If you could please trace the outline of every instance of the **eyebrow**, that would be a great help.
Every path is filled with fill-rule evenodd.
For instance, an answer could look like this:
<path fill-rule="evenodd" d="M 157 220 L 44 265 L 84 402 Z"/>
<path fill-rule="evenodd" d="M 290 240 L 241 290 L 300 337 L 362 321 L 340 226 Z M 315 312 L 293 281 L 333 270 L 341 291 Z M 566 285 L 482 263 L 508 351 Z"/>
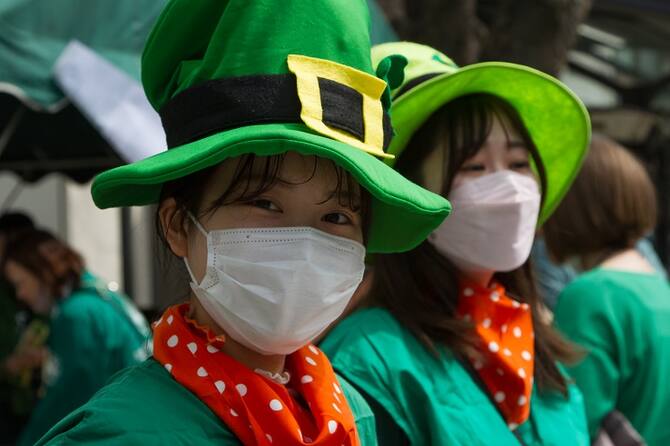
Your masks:
<path fill-rule="evenodd" d="M 340 203 L 346 203 L 347 207 L 354 206 L 351 210 L 357 211 L 361 204 L 361 193 L 356 193 L 346 189 L 341 189 L 338 191 L 337 189 L 333 189 L 327 193 L 322 201 L 318 202 L 318 204 L 322 204 L 332 200 L 336 200 Z"/>
<path fill-rule="evenodd" d="M 348 208 L 350 203 L 351 204 L 356 207 L 360 207 L 362 202 L 360 193 L 353 192 L 347 189 L 340 189 L 334 188 L 327 192 L 324 196 L 323 200 L 317 202 L 316 204 L 323 204 L 335 199 L 340 203 L 346 203 Z M 278 176 L 276 181 L 273 187 L 279 187 L 287 189 L 300 185 L 300 183 L 296 184 L 288 182 Z M 249 178 L 249 184 L 254 184 L 254 182 L 258 183 L 262 181 L 263 177 L 262 175 L 251 175 Z M 359 209 L 351 209 L 355 211 Z"/>
<path fill-rule="evenodd" d="M 508 141 L 507 144 L 507 149 L 522 148 L 523 148 L 527 149 L 527 145 L 522 141 Z"/>

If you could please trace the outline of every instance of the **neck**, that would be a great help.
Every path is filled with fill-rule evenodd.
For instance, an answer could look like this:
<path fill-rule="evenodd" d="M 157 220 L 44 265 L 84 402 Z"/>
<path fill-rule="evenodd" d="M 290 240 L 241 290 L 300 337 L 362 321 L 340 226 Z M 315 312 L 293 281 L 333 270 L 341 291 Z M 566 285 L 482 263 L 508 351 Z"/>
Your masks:
<path fill-rule="evenodd" d="M 608 258 L 600 264 L 602 268 L 649 274 L 655 273 L 655 268 L 635 249 L 631 248 L 626 250 L 616 253 Z"/>
<path fill-rule="evenodd" d="M 461 274 L 468 279 L 476 284 L 486 288 L 490 286 L 494 272 L 492 271 L 460 271 Z"/>
<path fill-rule="evenodd" d="M 210 328 L 217 336 L 222 335 L 226 338 L 222 351 L 252 370 L 261 369 L 273 373 L 283 373 L 285 365 L 285 355 L 265 355 L 250 349 L 230 338 L 225 332 L 211 317 L 205 310 L 195 296 L 191 296 L 190 303 L 190 317 L 195 320 L 198 324 Z"/>

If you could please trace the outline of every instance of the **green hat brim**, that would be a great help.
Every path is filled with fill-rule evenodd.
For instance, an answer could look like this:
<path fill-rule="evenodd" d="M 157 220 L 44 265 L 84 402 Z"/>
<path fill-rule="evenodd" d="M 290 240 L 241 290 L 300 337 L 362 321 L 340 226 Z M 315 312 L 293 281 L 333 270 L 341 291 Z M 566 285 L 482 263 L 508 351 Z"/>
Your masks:
<path fill-rule="evenodd" d="M 262 124 L 227 130 L 163 152 L 141 161 L 104 172 L 95 178 L 91 189 L 94 201 L 99 208 L 153 204 L 158 202 L 163 183 L 177 179 L 222 162 L 226 159 L 249 153 L 266 156 L 292 151 L 307 155 L 313 155 L 329 159 L 349 172 L 372 195 L 372 218 L 367 247 L 369 253 L 399 252 L 412 249 L 424 240 L 434 228 L 438 226 L 451 210 L 449 203 L 441 197 L 423 189 L 403 177 L 387 165 L 359 149 L 312 132 L 302 124 Z"/>
<path fill-rule="evenodd" d="M 591 130 L 589 116 L 582 102 L 568 89 L 552 77 L 532 68 L 504 62 L 485 62 L 467 66 L 455 72 L 439 75 L 418 85 L 395 100 L 391 110 L 392 121 L 397 133 L 392 142 L 388 152 L 398 157 L 413 135 L 436 110 L 457 97 L 478 93 L 488 93 L 504 99 L 517 110 L 537 148 L 547 176 L 547 186 L 544 195 L 544 200 L 539 219 L 541 225 L 551 214 L 567 191 L 579 169 L 588 149 Z"/>

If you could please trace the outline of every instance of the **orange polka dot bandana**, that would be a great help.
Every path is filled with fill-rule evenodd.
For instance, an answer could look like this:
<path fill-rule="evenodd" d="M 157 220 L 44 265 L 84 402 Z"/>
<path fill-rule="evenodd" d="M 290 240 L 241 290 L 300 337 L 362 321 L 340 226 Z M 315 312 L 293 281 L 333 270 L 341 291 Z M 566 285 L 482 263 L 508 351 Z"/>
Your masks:
<path fill-rule="evenodd" d="M 154 325 L 154 356 L 179 383 L 187 388 L 209 407 L 234 433 L 244 445 L 314 445 L 323 446 L 360 445 L 354 418 L 328 359 L 319 349 L 311 344 L 286 357 L 286 369 L 291 377 L 288 384 L 284 386 L 253 371 L 221 351 L 225 339 L 214 334 L 187 317 L 188 304 L 170 307 Z"/>
<path fill-rule="evenodd" d="M 534 367 L 534 339 L 532 317 L 528 304 L 519 302 L 507 296 L 503 287 L 497 284 L 489 289 L 467 281 L 461 281 L 460 294 L 457 317 L 473 323 L 476 337 L 480 343 L 480 356 L 470 358 L 470 362 L 482 381 L 499 410 L 512 430 L 527 420 L 530 412 L 530 399 L 532 391 Z"/>

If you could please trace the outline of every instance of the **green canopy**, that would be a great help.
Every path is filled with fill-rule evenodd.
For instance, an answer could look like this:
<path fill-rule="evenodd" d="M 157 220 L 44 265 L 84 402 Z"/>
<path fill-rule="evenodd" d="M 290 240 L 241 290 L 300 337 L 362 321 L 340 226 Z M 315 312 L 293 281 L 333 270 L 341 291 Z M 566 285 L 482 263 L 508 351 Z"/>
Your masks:
<path fill-rule="evenodd" d="M 52 66 L 70 40 L 77 40 L 88 46 L 135 78 L 139 80 L 139 57 L 149 30 L 165 4 L 165 0 L 130 0 L 122 1 L 86 0 L 2 0 L 0 8 L 0 91 L 11 89 L 32 107 L 48 109 L 56 107 L 65 97 L 52 80 Z"/>
<path fill-rule="evenodd" d="M 71 40 L 79 41 L 135 79 L 139 79 L 140 55 L 147 35 L 167 0 L 1 0 L 0 5 L 0 169 L 13 171 L 26 180 L 33 181 L 48 173 L 59 172 L 79 181 L 86 181 L 100 171 L 124 163 L 112 147 L 70 102 L 54 81 L 53 72 L 54 64 Z"/>

